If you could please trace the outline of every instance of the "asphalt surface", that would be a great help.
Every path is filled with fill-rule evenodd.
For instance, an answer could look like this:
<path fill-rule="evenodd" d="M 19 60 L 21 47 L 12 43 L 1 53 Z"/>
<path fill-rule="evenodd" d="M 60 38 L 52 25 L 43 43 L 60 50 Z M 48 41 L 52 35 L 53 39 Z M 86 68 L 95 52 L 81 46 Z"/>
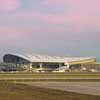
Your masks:
<path fill-rule="evenodd" d="M 49 88 L 61 90 L 75 92 L 84 94 L 99 95 L 100 95 L 100 82 L 24 82 L 24 84 L 28 84 L 33 86 L 37 86 L 47 88 Z"/>

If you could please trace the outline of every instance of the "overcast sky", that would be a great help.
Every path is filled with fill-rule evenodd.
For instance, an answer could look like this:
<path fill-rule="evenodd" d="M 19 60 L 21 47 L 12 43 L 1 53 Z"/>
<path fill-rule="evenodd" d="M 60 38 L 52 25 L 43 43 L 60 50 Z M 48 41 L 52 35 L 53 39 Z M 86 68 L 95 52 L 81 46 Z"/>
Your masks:
<path fill-rule="evenodd" d="M 100 47 L 100 0 L 0 0 L 0 53 L 1 55 L 6 52 L 11 51 L 17 51 L 15 52 L 23 51 L 53 55 L 80 56 L 95 56 L 99 57 Z"/>

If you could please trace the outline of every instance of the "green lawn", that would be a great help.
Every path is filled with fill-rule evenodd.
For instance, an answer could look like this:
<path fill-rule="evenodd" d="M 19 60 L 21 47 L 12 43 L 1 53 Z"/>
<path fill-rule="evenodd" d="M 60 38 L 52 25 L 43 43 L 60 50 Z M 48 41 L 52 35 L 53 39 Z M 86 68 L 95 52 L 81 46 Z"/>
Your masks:
<path fill-rule="evenodd" d="M 67 92 L 58 90 L 49 89 L 36 87 L 35 86 L 23 85 L 25 84 L 12 83 L 1 81 L 0 84 L 0 100 L 100 100 L 100 96 L 95 96 L 91 95 L 81 94 L 71 92 Z"/>
<path fill-rule="evenodd" d="M 0 80 L 8 79 L 6 80 L 10 79 L 11 80 L 16 80 L 16 81 L 20 80 L 21 81 L 91 81 L 96 82 L 94 81 L 98 82 L 96 81 L 100 82 L 100 72 L 94 72 L 96 73 L 90 72 L 73 72 L 59 73 L 40 73 L 26 72 L 1 72 L 0 75 Z M 78 79 L 79 78 L 81 79 Z"/>
<path fill-rule="evenodd" d="M 57 72 L 45 72 L 41 73 L 37 72 L 31 72 L 27 71 L 29 72 L 21 71 L 16 72 L 12 71 L 14 72 L 0 72 L 0 74 L 4 74 L 2 73 L 9 74 L 13 74 L 11 73 L 16 74 L 45 74 L 43 73 L 50 74 L 100 74 L 100 72 L 59 72 L 61 73 Z"/>
<path fill-rule="evenodd" d="M 100 75 L 0 75 L 0 78 L 100 78 Z"/>
<path fill-rule="evenodd" d="M 9 72 L 7 73 L 0 73 L 0 78 L 100 78 L 100 72 L 95 73 L 89 72 L 71 72 L 67 73 L 69 72 L 63 73 L 39 73 L 25 72 L 15 72 L 11 73 Z"/>

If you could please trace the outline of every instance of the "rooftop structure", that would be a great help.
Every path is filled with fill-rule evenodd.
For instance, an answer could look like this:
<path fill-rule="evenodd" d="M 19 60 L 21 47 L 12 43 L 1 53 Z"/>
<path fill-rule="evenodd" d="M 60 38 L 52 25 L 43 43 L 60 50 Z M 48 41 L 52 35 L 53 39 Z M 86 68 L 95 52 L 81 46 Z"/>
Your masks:
<path fill-rule="evenodd" d="M 83 61 L 88 62 L 95 62 L 96 60 L 96 58 L 94 57 L 61 57 L 59 56 L 60 57 L 56 56 L 40 55 L 28 54 L 26 54 L 22 55 L 24 54 L 15 54 L 11 53 L 13 54 L 5 54 L 3 58 L 5 59 L 3 59 L 4 61 L 4 62 L 8 60 L 7 58 L 9 57 L 10 60 L 13 56 L 14 57 L 17 58 L 18 60 L 18 58 L 26 60 L 30 62 L 47 62 L 54 63 L 52 62 L 57 63 L 68 63 L 79 62 L 77 63 L 81 62 L 85 62 Z"/>

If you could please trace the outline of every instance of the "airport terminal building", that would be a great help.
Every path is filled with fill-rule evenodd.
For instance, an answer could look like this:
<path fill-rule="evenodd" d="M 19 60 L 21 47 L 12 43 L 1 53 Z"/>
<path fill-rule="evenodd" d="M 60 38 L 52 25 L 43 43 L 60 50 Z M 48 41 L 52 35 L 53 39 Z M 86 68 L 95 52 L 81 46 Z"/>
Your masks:
<path fill-rule="evenodd" d="M 14 70 L 20 69 L 20 68 L 24 70 L 38 72 L 62 72 L 74 70 L 78 70 L 83 71 L 91 69 L 91 65 L 93 70 L 94 69 L 96 62 L 96 58 L 94 57 L 62 57 L 52 56 L 42 55 L 26 54 L 15 54 L 9 53 L 11 54 L 6 54 L 3 56 L 3 60 L 4 64 L 9 65 L 10 65 L 10 69 L 9 67 L 8 70 L 11 69 L 12 71 L 14 66 Z M 98 66 L 97 68 L 99 68 Z"/>

